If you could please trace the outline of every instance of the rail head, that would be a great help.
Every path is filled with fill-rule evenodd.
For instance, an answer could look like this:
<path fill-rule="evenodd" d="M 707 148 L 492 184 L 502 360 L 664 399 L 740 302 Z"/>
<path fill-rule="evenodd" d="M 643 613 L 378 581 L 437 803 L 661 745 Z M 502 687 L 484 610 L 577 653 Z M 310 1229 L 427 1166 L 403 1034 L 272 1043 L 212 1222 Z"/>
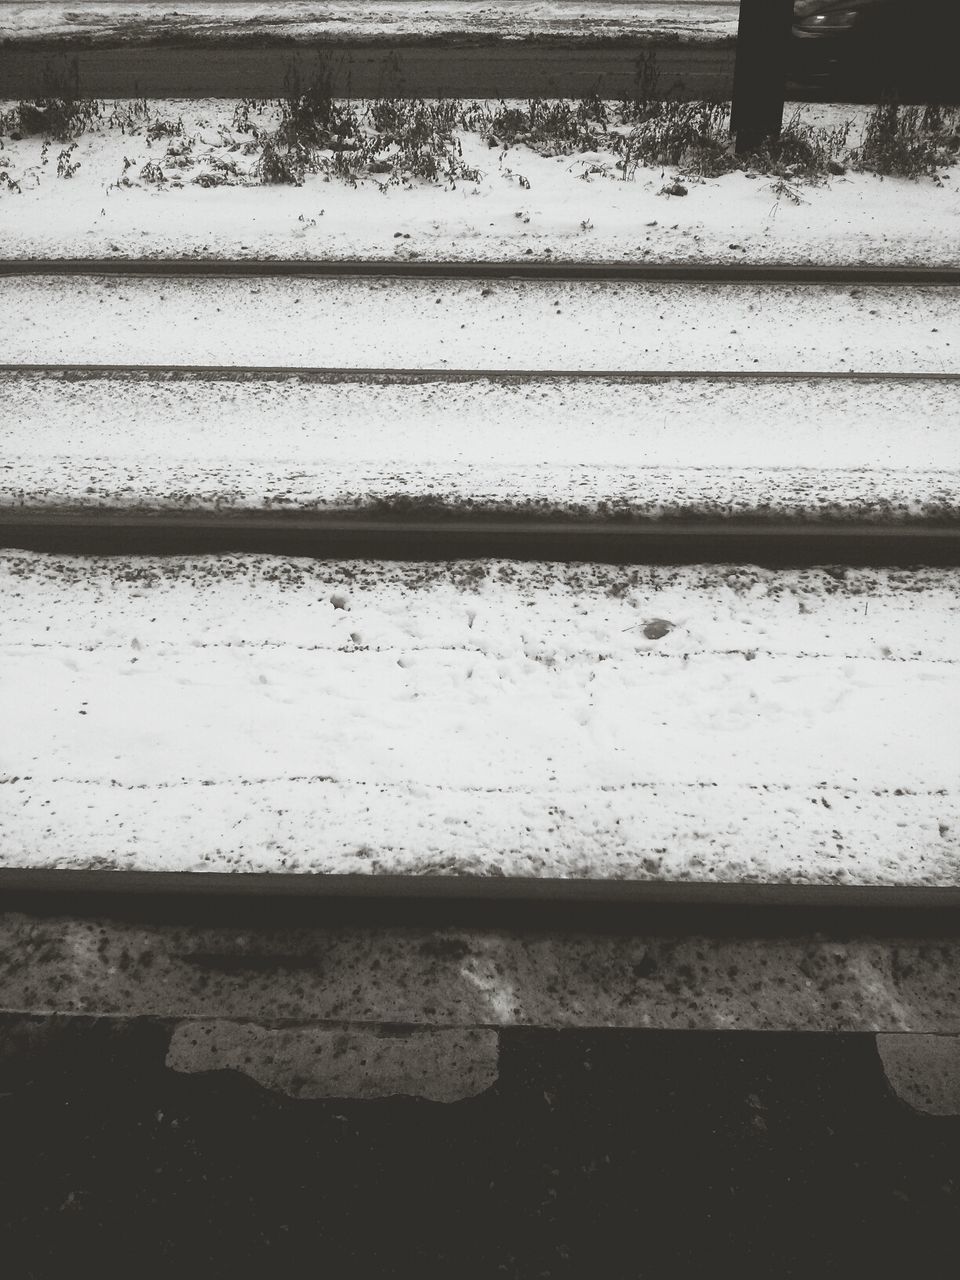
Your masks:
<path fill-rule="evenodd" d="M 921 886 L 862 884 L 559 879 L 464 875 L 436 876 L 131 871 L 5 867 L 0 868 L 0 913 L 95 918 L 203 925 L 247 924 L 254 927 L 397 928 L 464 928 L 523 932 L 704 934 L 734 936 L 872 936 L 947 937 L 960 933 L 960 884 Z"/>
<path fill-rule="evenodd" d="M 960 286 L 960 261 L 929 264 L 845 264 L 778 262 L 649 262 L 554 260 L 549 256 L 528 259 L 446 260 L 350 258 L 134 258 L 119 256 L 108 258 L 0 258 L 0 277 L 33 276 L 102 276 L 164 278 L 236 277 L 241 278 L 347 278 L 566 281 L 577 282 L 600 281 L 621 282 L 797 285 Z"/>
<path fill-rule="evenodd" d="M 191 555 L 250 553 L 318 558 L 429 561 L 499 559 L 626 564 L 686 564 L 749 563 L 768 568 L 851 567 L 960 567 L 960 526 L 953 522 L 867 524 L 820 521 L 781 523 L 759 521 L 541 520 L 496 512 L 426 518 L 415 510 L 401 515 L 345 515 L 340 512 L 299 514 L 190 512 L 60 511 L 14 507 L 0 511 L 0 545 L 19 550 L 70 555 Z"/>

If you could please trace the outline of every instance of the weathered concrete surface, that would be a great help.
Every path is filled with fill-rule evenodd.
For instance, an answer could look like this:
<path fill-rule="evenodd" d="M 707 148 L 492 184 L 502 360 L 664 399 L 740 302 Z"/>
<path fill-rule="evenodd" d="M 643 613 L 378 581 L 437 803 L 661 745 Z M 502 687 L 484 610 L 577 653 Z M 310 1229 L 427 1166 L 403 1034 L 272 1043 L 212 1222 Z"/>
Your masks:
<path fill-rule="evenodd" d="M 937 1116 L 960 1116 L 960 1038 L 946 1035 L 912 1035 L 899 1033 L 878 1035 L 877 1040 L 878 1052 L 889 1084 L 899 1098 L 917 1111 Z"/>
<path fill-rule="evenodd" d="M 497 1080 L 498 1032 L 488 1029 L 397 1029 L 365 1027 L 328 1028 L 315 1026 L 276 1028 L 217 1019 L 182 1022 L 174 1028 L 165 1062 L 170 1069 L 190 1073 L 229 1069 L 240 1071 L 265 1087 L 293 1098 L 374 1098 L 396 1096 L 420 1097 L 437 1102 L 452 1102 L 480 1094 Z"/>
<path fill-rule="evenodd" d="M 201 1019 L 241 1019 L 277 1026 L 287 1023 L 384 1024 L 441 1027 L 643 1028 L 721 1030 L 791 1030 L 960 1033 L 960 941 L 955 938 L 691 937 L 645 930 L 641 936 L 505 930 L 333 927 L 253 929 L 236 926 L 211 928 L 6 913 L 0 916 L 0 1011 Z"/>

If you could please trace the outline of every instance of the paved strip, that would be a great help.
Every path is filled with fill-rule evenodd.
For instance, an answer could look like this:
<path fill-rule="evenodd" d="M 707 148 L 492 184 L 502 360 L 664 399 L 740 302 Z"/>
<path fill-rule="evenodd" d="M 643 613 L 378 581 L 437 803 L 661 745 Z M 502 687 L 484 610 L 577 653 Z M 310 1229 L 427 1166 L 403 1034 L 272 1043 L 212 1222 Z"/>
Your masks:
<path fill-rule="evenodd" d="M 323 279 L 176 279 L 44 276 L 0 278 L 0 307 L 18 320 L 0 335 L 0 363 L 86 363 L 266 365 L 417 369 L 466 368 L 649 370 L 833 371 L 954 373 L 960 371 L 960 309 L 950 286 L 873 286 L 505 280 L 489 284 L 469 280 Z"/>
<path fill-rule="evenodd" d="M 954 919 L 939 936 L 922 928 L 872 936 L 866 931 L 790 932 L 775 915 L 776 929 L 730 935 L 693 932 L 681 922 L 651 920 L 616 933 L 590 933 L 556 926 L 495 929 L 431 926 L 267 924 L 250 916 L 216 924 L 196 912 L 158 920 L 81 915 L 82 905 L 57 915 L 37 906 L 29 916 L 10 909 L 0 913 L 0 1010 L 13 1013 L 249 1020 L 272 1026 L 307 1023 L 423 1027 L 600 1027 L 772 1031 L 960 1032 L 956 995 L 960 966 Z"/>
<path fill-rule="evenodd" d="M 631 97 L 651 90 L 649 58 L 656 58 L 658 85 L 675 97 L 730 97 L 737 15 L 730 4 L 643 5 L 540 3 L 429 3 L 423 5 L 273 4 L 267 14 L 243 5 L 97 5 L 85 10 L 75 5 L 18 5 L 0 14 L 0 83 L 10 98 L 50 95 L 59 84 L 73 94 L 97 97 L 277 97 L 288 91 L 291 71 L 305 83 L 321 75 L 338 96 L 474 97 L 581 96 Z"/>
<path fill-rule="evenodd" d="M 674 100 L 730 100 L 733 85 L 734 37 L 706 41 L 697 34 L 686 41 L 650 32 L 636 36 L 547 36 L 520 41 L 513 36 L 410 37 L 405 41 L 392 37 L 312 37 L 302 50 L 282 38 L 260 37 L 248 45 L 230 39 L 138 46 L 63 48 L 59 40 L 41 41 L 37 47 L 0 46 L 0 83 L 11 100 L 47 96 L 55 92 L 95 98 L 278 98 L 288 93 L 292 74 L 306 85 L 320 78 L 331 96 L 359 98 L 581 98 L 632 99 L 644 93 L 646 58 L 655 57 L 660 80 Z"/>
<path fill-rule="evenodd" d="M 371 278 L 400 279 L 652 282 L 698 284 L 716 283 L 794 285 L 960 285 L 960 265 L 921 265 L 669 262 L 665 263 L 525 260 L 481 261 L 398 259 L 368 259 L 160 258 L 133 259 L 118 256 L 109 258 L 30 258 L 0 259 L 0 277 L 63 276 L 101 276 L 161 278 Z"/>

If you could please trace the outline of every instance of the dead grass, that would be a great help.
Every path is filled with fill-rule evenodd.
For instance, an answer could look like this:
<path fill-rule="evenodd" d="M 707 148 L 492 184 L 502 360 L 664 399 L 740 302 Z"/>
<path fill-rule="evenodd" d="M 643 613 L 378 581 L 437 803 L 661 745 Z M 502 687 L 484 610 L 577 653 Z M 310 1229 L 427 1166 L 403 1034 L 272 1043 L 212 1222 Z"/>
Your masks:
<path fill-rule="evenodd" d="M 881 105 L 872 112 L 857 146 L 851 146 L 852 121 L 832 130 L 816 129 L 794 114 L 777 138 L 747 156 L 736 156 L 729 133 L 729 103 L 686 101 L 677 96 L 678 85 L 662 92 L 653 62 L 640 65 L 634 96 L 627 101 L 532 99 L 524 103 L 489 104 L 454 100 L 431 101 L 390 98 L 359 102 L 334 97 L 329 70 L 303 85 L 291 70 L 282 99 L 273 102 L 245 99 L 236 106 L 232 130 L 221 126 L 221 146 L 188 136 L 182 118 L 166 116 L 145 100 L 109 104 L 79 97 L 76 84 L 52 85 L 49 96 L 19 103 L 0 116 L 0 138 L 37 137 L 67 145 L 56 162 L 59 177 L 72 178 L 80 163 L 72 158 L 76 139 L 87 131 L 109 129 L 165 146 L 167 151 L 137 170 L 141 181 L 158 187 L 190 181 L 202 186 L 265 184 L 301 185 L 310 173 L 356 185 L 372 181 L 382 189 L 425 182 L 450 188 L 480 179 L 482 173 L 463 158 L 464 139 L 473 134 L 498 151 L 500 175 L 525 187 L 523 150 L 547 157 L 594 155 L 589 173 L 630 180 L 643 168 L 670 168 L 676 186 L 742 170 L 774 178 L 782 195 L 852 169 L 877 175 L 938 179 L 943 167 L 957 162 L 960 145 L 960 108 Z M 4 171 L 0 184 L 5 191 L 18 191 L 18 183 Z M 133 186 L 125 168 L 118 185 Z"/>
<path fill-rule="evenodd" d="M 22 102 L 0 117 L 0 133 L 8 134 L 11 138 L 38 136 L 51 141 L 68 142 L 82 135 L 101 114 L 103 104 L 96 100 L 75 100 L 64 98 L 51 97 Z"/>
<path fill-rule="evenodd" d="M 595 96 L 581 101 L 532 99 L 521 106 L 508 106 L 503 102 L 479 127 L 489 147 L 508 148 L 522 144 L 544 156 L 568 155 L 604 149 L 610 138 L 607 128 L 610 117 L 609 106 Z"/>
<path fill-rule="evenodd" d="M 358 104 L 333 97 L 329 73 L 319 76 L 305 90 L 293 79 L 284 98 L 278 103 L 279 117 L 273 128 L 261 129 L 250 121 L 252 112 L 261 117 L 267 104 L 246 100 L 240 103 L 234 117 L 235 128 L 252 131 L 258 154 L 256 169 L 261 182 L 301 185 L 308 172 L 357 184 L 368 178 L 382 186 L 409 185 L 420 180 L 454 187 L 458 181 L 479 179 L 479 172 L 464 164 L 457 132 L 470 128 L 476 118 L 472 108 L 447 100 L 380 99 Z"/>
<path fill-rule="evenodd" d="M 916 179 L 927 176 L 937 180 L 943 167 L 956 163 L 960 149 L 960 108 L 939 106 L 901 106 L 892 102 L 876 106 L 868 119 L 861 145 L 852 153 L 852 163 L 856 169 L 885 177 L 890 176 Z"/>

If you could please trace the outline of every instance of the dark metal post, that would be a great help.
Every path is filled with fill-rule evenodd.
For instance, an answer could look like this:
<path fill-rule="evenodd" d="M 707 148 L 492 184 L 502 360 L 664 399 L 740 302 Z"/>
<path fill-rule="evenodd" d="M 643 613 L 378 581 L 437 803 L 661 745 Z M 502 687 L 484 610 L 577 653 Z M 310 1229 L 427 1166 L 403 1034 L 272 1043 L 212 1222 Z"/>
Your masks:
<path fill-rule="evenodd" d="M 740 0 L 740 8 L 733 90 L 731 133 L 736 137 L 736 152 L 740 154 L 753 150 L 764 142 L 779 136 L 782 124 L 788 54 L 793 11 L 793 0 Z"/>

